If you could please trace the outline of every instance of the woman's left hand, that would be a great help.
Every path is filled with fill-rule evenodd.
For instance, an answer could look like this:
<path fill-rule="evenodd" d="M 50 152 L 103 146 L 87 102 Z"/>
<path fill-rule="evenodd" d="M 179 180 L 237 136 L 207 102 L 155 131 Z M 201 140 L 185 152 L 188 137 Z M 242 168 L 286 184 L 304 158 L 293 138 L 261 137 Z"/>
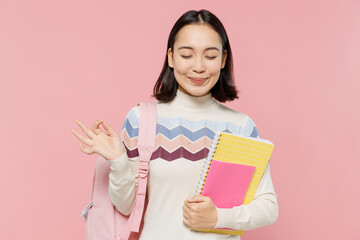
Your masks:
<path fill-rule="evenodd" d="M 183 220 L 184 224 L 191 228 L 198 229 L 207 229 L 212 228 L 216 226 L 218 220 L 218 216 L 216 208 L 212 201 L 210 197 L 198 195 L 184 201 L 183 212 Z"/>

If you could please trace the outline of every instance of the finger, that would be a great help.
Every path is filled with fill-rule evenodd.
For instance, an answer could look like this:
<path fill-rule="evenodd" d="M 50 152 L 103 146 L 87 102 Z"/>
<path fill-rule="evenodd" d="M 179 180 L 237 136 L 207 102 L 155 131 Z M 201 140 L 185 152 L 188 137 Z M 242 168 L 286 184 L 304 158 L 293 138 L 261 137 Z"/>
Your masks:
<path fill-rule="evenodd" d="M 200 203 L 198 202 L 202 202 L 206 201 L 207 197 L 205 196 L 200 195 L 196 195 L 192 197 L 189 202 L 196 202 Z"/>
<path fill-rule="evenodd" d="M 102 123 L 103 123 L 104 128 L 108 133 L 111 137 L 112 136 L 116 135 L 116 133 L 114 129 L 104 120 Z"/>
<path fill-rule="evenodd" d="M 90 139 L 92 139 L 96 136 L 94 132 L 87 127 L 82 121 L 75 119 L 77 120 L 74 120 L 84 132 Z"/>
<path fill-rule="evenodd" d="M 87 154 L 91 154 L 95 152 L 92 151 L 92 149 L 88 149 L 83 146 L 83 144 L 79 143 L 81 151 Z"/>
<path fill-rule="evenodd" d="M 99 127 L 99 126 L 103 120 L 96 120 L 93 125 L 92 129 L 94 132 L 94 133 L 98 135 L 98 134 L 102 132 L 102 131 Z"/>
<path fill-rule="evenodd" d="M 183 223 L 188 227 L 190 227 L 190 224 L 188 220 L 184 219 L 183 218 Z"/>
<path fill-rule="evenodd" d="M 183 212 L 187 212 L 185 213 L 189 215 L 191 211 L 192 210 L 188 207 L 184 205 L 183 206 L 182 210 L 183 208 Z"/>
<path fill-rule="evenodd" d="M 194 212 L 196 211 L 198 207 L 198 203 L 188 203 L 184 205 L 184 206 L 188 208 L 188 213 L 191 214 L 189 213 Z"/>
<path fill-rule="evenodd" d="M 199 203 L 203 201 L 202 199 L 197 198 L 194 198 L 186 200 L 189 202 L 187 203 Z"/>
<path fill-rule="evenodd" d="M 89 146 L 92 147 L 92 141 L 89 139 L 84 137 L 80 134 L 78 133 L 73 129 L 72 128 L 72 132 L 80 141 Z"/>
<path fill-rule="evenodd" d="M 184 202 L 184 206 L 185 206 L 190 209 L 191 209 L 191 203 L 189 203 L 186 199 Z"/>
<path fill-rule="evenodd" d="M 190 221 L 190 215 L 186 212 L 184 210 L 183 214 L 183 218 L 188 221 Z"/>

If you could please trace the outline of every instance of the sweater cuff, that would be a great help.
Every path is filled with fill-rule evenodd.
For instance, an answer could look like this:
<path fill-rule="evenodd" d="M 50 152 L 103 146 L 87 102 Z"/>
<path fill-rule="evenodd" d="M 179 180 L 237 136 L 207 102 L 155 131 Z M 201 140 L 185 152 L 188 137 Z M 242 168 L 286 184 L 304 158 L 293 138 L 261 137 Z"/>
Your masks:
<path fill-rule="evenodd" d="M 230 208 L 218 208 L 216 207 L 218 215 L 218 220 L 216 226 L 213 228 L 230 228 L 235 229 L 236 218 L 235 214 L 232 213 L 232 209 Z"/>
<path fill-rule="evenodd" d="M 109 160 L 110 165 L 111 173 L 117 173 L 115 174 L 123 177 L 130 173 L 130 164 L 129 166 L 127 155 L 125 151 L 123 154 L 116 158 L 112 160 Z"/>

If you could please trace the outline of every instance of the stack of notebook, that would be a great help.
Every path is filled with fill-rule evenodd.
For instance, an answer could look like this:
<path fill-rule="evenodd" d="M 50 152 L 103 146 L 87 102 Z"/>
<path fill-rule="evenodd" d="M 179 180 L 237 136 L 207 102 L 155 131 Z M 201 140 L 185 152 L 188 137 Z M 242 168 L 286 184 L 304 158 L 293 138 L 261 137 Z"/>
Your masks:
<path fill-rule="evenodd" d="M 204 167 L 200 180 L 198 189 L 196 194 L 210 197 L 215 205 L 219 208 L 230 208 L 250 203 L 253 199 L 266 167 L 274 148 L 274 144 L 267 140 L 222 132 L 215 135 L 214 140 Z M 190 228 L 190 229 L 199 231 L 228 234 L 237 235 L 243 235 L 243 230 L 226 229 L 222 228 L 216 229 L 196 229 Z"/>

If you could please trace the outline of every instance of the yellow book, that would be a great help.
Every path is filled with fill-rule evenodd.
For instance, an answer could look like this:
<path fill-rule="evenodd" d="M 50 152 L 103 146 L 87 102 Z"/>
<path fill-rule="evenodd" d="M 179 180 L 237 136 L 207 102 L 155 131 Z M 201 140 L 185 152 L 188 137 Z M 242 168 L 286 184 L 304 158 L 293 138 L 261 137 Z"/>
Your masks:
<path fill-rule="evenodd" d="M 214 159 L 225 162 L 246 165 L 256 167 L 254 172 L 244 198 L 243 204 L 249 204 L 253 199 L 262 177 L 266 167 L 274 148 L 274 144 L 268 140 L 223 132 L 220 133 L 215 135 L 213 143 L 208 156 L 205 162 L 203 171 L 201 175 L 198 189 L 196 193 L 198 195 L 202 195 L 202 191 L 204 187 L 211 163 Z M 244 230 L 224 229 L 197 229 L 189 228 L 192 230 L 207 232 L 237 235 L 243 235 Z"/>

